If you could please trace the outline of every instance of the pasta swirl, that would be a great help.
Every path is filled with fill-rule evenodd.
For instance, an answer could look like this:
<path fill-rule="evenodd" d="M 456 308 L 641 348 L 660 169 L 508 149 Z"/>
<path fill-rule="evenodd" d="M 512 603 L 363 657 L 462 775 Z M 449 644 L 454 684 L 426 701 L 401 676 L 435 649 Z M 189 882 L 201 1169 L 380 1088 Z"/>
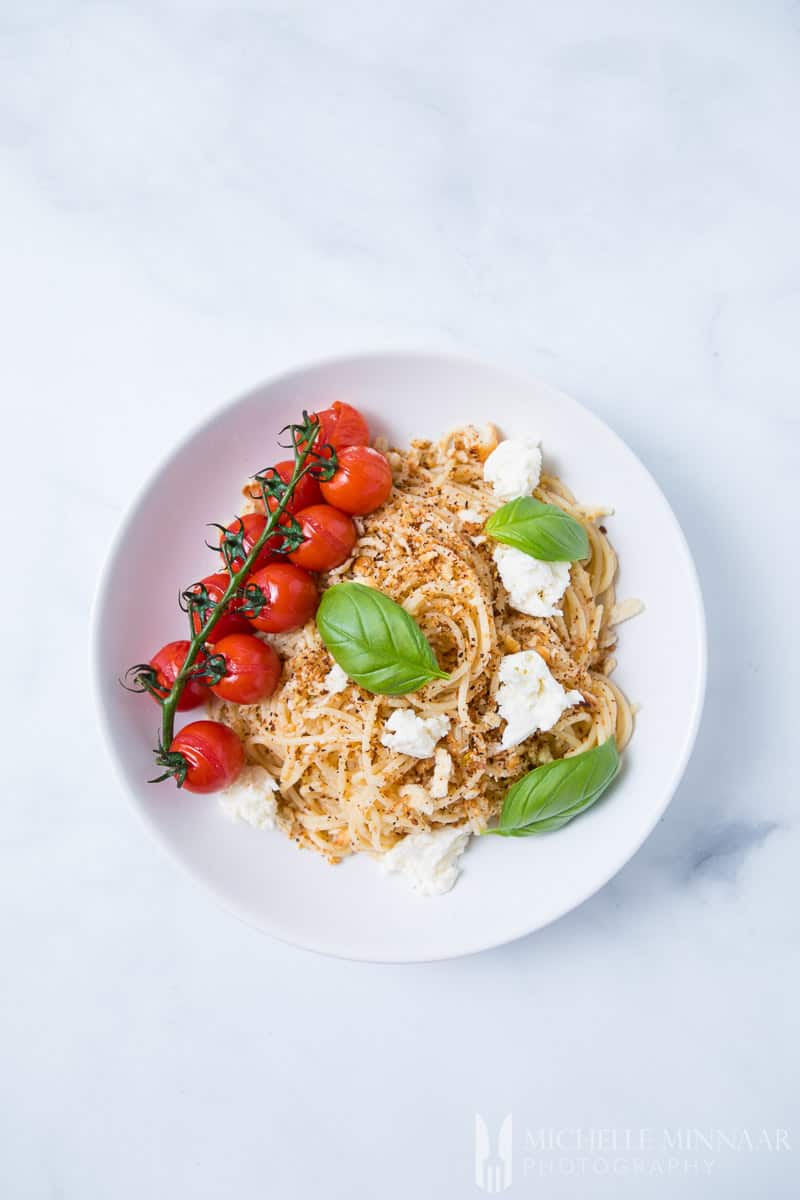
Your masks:
<path fill-rule="evenodd" d="M 359 521 L 359 538 L 349 561 L 320 580 L 323 587 L 347 578 L 373 585 L 403 605 L 421 626 L 450 679 L 433 681 L 418 692 L 404 697 L 373 696 L 351 682 L 342 692 L 329 694 L 324 681 L 332 663 L 313 622 L 294 633 L 269 637 L 286 661 L 283 683 L 267 703 L 246 707 L 213 700 L 213 715 L 231 725 L 245 742 L 248 759 L 268 769 L 278 782 L 278 824 L 290 837 L 336 861 L 353 852 L 383 853 L 406 834 L 457 824 L 479 832 L 499 810 L 509 783 L 536 765 L 591 748 L 615 733 L 621 749 L 631 736 L 633 718 L 629 702 L 610 679 L 616 635 L 612 626 L 616 556 L 599 522 L 607 510 L 583 508 L 559 479 L 544 474 L 534 494 L 542 501 L 559 506 L 585 526 L 591 547 L 589 561 L 573 564 L 559 617 L 534 618 L 512 610 L 492 558 L 492 545 L 480 529 L 499 504 L 483 478 L 483 462 L 497 443 L 497 430 L 468 426 L 453 431 L 437 443 L 416 440 L 406 452 L 379 445 L 392 465 L 394 488 L 385 506 Z M 496 711 L 497 672 L 502 656 L 524 649 L 537 649 L 562 687 L 581 691 L 585 703 L 566 712 L 550 732 L 536 734 L 510 750 L 501 749 L 502 722 Z M 396 706 L 410 706 L 422 716 L 442 714 L 450 718 L 450 731 L 439 747 L 447 752 L 421 761 L 393 751 L 379 742 L 386 721 Z"/>

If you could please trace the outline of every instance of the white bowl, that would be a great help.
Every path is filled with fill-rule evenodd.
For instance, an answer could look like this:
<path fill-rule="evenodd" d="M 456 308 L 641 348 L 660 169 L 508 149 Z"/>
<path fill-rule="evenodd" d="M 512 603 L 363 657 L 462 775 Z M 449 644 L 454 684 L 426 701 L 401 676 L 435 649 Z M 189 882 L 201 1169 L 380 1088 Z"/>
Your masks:
<path fill-rule="evenodd" d="M 99 585 L 93 627 L 94 676 L 102 723 L 126 789 L 149 827 L 174 858 L 234 913 L 280 939 L 326 953 L 374 961 L 422 961 L 461 955 L 504 943 L 548 924 L 594 894 L 629 860 L 662 815 L 683 774 L 699 724 L 705 685 L 706 646 L 703 604 L 693 562 L 677 520 L 655 482 L 630 449 L 605 424 L 570 398 L 539 382 L 518 379 L 484 365 L 454 358 L 393 354 L 326 362 L 280 377 L 227 406 L 189 435 L 142 488 L 121 526 Z M 302 410 L 325 407 L 338 397 L 362 409 L 374 431 L 403 446 L 412 436 L 437 436 L 455 424 L 495 422 L 506 435 L 541 434 L 546 468 L 559 474 L 582 502 L 613 506 L 617 514 L 606 521 L 621 562 L 617 597 L 641 597 L 646 612 L 621 627 L 617 680 L 641 710 L 622 773 L 601 804 L 557 833 L 536 839 L 474 839 L 463 859 L 463 873 L 451 894 L 427 899 L 410 892 L 402 878 L 385 876 L 363 855 L 335 867 L 278 834 L 228 822 L 213 796 L 195 796 L 167 784 L 150 785 L 159 713 L 149 698 L 124 691 L 117 681 L 130 664 L 147 659 L 162 643 L 186 635 L 185 618 L 175 603 L 179 588 L 216 569 L 216 556 L 203 547 L 207 522 L 232 520 L 244 477 L 278 459 L 276 433 Z"/>

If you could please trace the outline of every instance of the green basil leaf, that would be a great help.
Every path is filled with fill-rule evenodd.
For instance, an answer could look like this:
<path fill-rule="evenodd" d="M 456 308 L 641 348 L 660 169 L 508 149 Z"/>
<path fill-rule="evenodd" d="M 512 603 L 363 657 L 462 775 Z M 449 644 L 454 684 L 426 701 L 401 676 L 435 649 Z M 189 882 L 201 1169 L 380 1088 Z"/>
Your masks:
<path fill-rule="evenodd" d="M 440 669 L 431 647 L 417 624 L 401 606 L 377 590 L 355 582 L 344 582 L 331 587 L 324 592 L 316 618 L 319 633 L 329 652 L 350 678 L 367 690 L 377 694 L 402 695 L 417 690 L 433 679 L 447 679 L 448 675 Z"/>
<path fill-rule="evenodd" d="M 504 505 L 487 520 L 484 530 L 494 539 L 511 546 L 539 560 L 570 562 L 586 558 L 590 555 L 587 532 L 580 523 L 557 506 L 545 504 L 532 497 L 524 496 Z"/>
<path fill-rule="evenodd" d="M 486 832 L 509 836 L 534 836 L 559 829 L 597 802 L 616 776 L 619 766 L 619 757 L 614 737 L 589 751 L 540 766 L 529 773 L 512 786 L 506 795 L 498 827 Z"/>

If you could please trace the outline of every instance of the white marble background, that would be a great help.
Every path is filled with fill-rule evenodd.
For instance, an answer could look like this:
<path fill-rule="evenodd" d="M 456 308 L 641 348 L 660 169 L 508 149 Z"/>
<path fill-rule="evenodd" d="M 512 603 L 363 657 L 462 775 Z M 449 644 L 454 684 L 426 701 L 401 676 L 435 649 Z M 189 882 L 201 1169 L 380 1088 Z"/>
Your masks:
<path fill-rule="evenodd" d="M 788 0 L 683 0 L 512 2 L 126 2 L 7 0 L 0 8 L 0 203 L 2 210 L 2 479 L 5 540 L 0 1037 L 0 1194 L 10 1200 L 260 1197 L 472 1197 L 472 1115 L 515 1113 L 515 1195 L 558 1197 L 795 1197 L 800 1189 L 798 1073 L 797 573 L 798 377 L 800 373 L 800 172 L 798 164 L 800 9 Z M 665 819 L 633 862 L 593 901 L 538 936 L 472 959 L 404 969 L 345 964 L 289 949 L 235 922 L 170 867 L 126 804 L 99 743 L 86 681 L 86 621 L 96 573 L 124 504 L 187 423 L 282 367 L 331 353 L 391 346 L 460 350 L 550 380 L 607 418 L 649 465 L 672 501 L 695 551 L 708 605 L 711 659 L 707 712 L 688 775 Z M 791 1149 L 656 1152 L 643 1176 L 634 1151 L 542 1156 L 524 1145 L 524 1129 L 666 1130 L 787 1131 Z M 551 1161 L 552 1178 L 522 1173 L 529 1156 Z"/>

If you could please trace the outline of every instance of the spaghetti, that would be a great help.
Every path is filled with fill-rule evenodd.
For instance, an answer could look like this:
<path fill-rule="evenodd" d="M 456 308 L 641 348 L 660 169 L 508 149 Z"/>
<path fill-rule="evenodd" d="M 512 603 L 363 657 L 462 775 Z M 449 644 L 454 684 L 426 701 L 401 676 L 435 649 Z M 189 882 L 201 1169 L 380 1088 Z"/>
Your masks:
<path fill-rule="evenodd" d="M 538 500 L 561 507 L 583 525 L 589 538 L 590 558 L 572 564 L 560 615 L 537 619 L 512 609 L 481 526 L 500 504 L 483 477 L 483 462 L 499 441 L 496 429 L 467 426 L 451 432 L 439 442 L 414 441 L 407 452 L 380 446 L 392 466 L 394 489 L 383 507 L 359 521 L 359 536 L 350 560 L 321 579 L 322 588 L 349 578 L 376 587 L 404 606 L 420 625 L 449 679 L 433 681 L 417 692 L 403 697 L 375 696 L 349 681 L 341 691 L 331 692 L 326 678 L 333 664 L 312 621 L 297 632 L 269 637 L 287 664 L 281 686 L 268 702 L 244 708 L 214 699 L 212 715 L 230 725 L 244 740 L 249 761 L 265 767 L 278 783 L 277 823 L 291 838 L 336 862 L 352 852 L 385 853 L 407 834 L 458 825 L 479 833 L 500 810 L 508 784 L 539 764 L 588 750 L 615 734 L 620 750 L 632 734 L 632 707 L 610 677 L 613 667 L 616 554 L 598 523 L 607 510 L 583 508 L 559 479 L 543 474 L 534 494 Z M 581 692 L 583 703 L 566 711 L 550 731 L 536 733 L 508 751 L 500 746 L 503 723 L 497 711 L 498 668 L 504 655 L 535 648 L 561 686 Z M 417 760 L 386 747 L 379 737 L 397 707 L 413 709 L 420 717 L 447 716 L 450 729 L 431 758 Z"/>

